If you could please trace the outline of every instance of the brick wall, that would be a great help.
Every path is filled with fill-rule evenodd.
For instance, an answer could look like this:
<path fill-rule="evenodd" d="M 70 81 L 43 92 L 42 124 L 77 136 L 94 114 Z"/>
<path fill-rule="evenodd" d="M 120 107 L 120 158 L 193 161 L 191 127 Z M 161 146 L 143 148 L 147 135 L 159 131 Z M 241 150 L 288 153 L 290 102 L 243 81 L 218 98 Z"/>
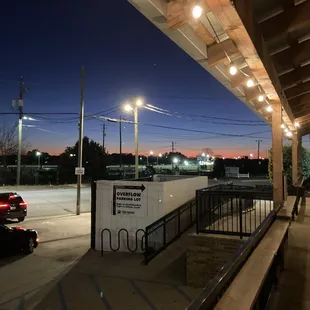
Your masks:
<path fill-rule="evenodd" d="M 187 285 L 195 287 L 204 287 L 217 273 L 224 264 L 231 259 L 234 253 L 239 249 L 246 239 L 240 239 L 239 237 L 207 234 L 192 234 L 188 236 L 187 245 Z"/>

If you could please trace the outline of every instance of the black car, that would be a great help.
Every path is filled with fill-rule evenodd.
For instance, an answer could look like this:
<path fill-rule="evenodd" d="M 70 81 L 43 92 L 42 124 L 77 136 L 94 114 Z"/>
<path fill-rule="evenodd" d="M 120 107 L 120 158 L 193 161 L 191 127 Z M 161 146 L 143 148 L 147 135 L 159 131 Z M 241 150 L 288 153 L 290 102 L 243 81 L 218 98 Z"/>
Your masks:
<path fill-rule="evenodd" d="M 38 245 L 38 235 L 37 231 L 30 229 L 25 229 L 21 227 L 8 227 L 4 225 L 0 225 L 0 255 L 3 254 L 3 255 L 7 254 L 12 253 L 22 252 L 26 254 L 31 254 Z"/>
<path fill-rule="evenodd" d="M 0 220 L 11 219 L 17 219 L 21 222 L 24 221 L 24 220 L 27 215 L 27 203 L 23 200 L 21 196 L 16 193 L 10 192 L 6 192 L 8 193 L 0 193 Z"/>

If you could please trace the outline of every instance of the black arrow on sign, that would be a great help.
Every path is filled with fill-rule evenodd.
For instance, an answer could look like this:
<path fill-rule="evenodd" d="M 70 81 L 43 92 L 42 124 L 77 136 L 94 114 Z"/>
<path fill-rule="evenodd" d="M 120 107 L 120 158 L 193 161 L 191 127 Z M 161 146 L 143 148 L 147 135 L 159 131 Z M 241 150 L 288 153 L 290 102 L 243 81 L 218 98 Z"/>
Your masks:
<path fill-rule="evenodd" d="M 145 186 L 143 184 L 140 186 L 131 186 L 115 185 L 114 188 L 117 189 L 128 189 L 141 190 L 142 193 L 145 189 Z"/>

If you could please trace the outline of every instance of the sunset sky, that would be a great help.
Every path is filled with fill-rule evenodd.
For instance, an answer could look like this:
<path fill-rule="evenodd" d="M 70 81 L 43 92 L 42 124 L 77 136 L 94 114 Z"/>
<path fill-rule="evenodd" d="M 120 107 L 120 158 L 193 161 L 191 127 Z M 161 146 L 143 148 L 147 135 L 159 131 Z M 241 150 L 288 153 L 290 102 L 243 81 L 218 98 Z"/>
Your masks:
<path fill-rule="evenodd" d="M 257 146 L 256 139 L 261 139 L 261 152 L 264 157 L 271 144 L 270 128 L 184 52 L 156 28 L 125 0 L 103 1 L 70 0 L 64 1 L 53 1 L 52 5 L 40 0 L 31 0 L 31 5 L 26 1 L 13 0 L 6 3 L 6 7 L 2 9 L 0 22 L 1 48 L 0 82 L 1 112 L 12 112 L 11 101 L 18 97 L 19 77 L 24 75 L 25 85 L 31 89 L 25 96 L 24 112 L 38 121 L 25 121 L 24 134 L 31 147 L 55 154 L 62 152 L 66 146 L 74 144 L 78 137 L 77 115 L 51 115 L 46 113 L 60 112 L 79 113 L 80 79 L 80 67 L 85 64 L 85 115 L 106 115 L 117 118 L 121 116 L 132 121 L 132 115 L 121 112 L 120 108 L 123 103 L 136 97 L 143 97 L 146 103 L 170 111 L 175 116 L 169 116 L 144 109 L 140 109 L 140 149 L 142 154 L 152 150 L 156 153 L 171 151 L 171 141 L 176 142 L 176 150 L 189 155 L 199 154 L 205 148 L 210 148 L 217 154 L 227 157 L 232 156 L 256 154 Z M 118 152 L 119 140 L 119 129 L 118 124 L 107 122 L 105 144 L 109 153 Z M 89 117 L 85 121 L 85 134 L 102 144 L 102 122 Z M 123 130 L 124 152 L 133 152 L 134 146 L 133 125 L 125 124 Z M 1 115 L 3 125 L 13 125 L 17 123 L 17 115 L 9 116 Z M 233 137 L 226 134 L 233 135 L 251 134 L 252 137 Z M 232 119 L 237 121 L 216 120 L 212 117 Z M 159 125 L 178 129 L 155 127 Z M 38 116 L 29 113 L 45 113 Z"/>

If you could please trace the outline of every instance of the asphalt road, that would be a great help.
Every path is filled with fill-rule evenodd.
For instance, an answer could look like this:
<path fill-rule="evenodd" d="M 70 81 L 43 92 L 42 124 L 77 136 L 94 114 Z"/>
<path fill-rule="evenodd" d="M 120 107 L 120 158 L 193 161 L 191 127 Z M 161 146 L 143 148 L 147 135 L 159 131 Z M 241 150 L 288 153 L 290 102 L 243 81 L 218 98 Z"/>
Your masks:
<path fill-rule="evenodd" d="M 76 206 L 76 197 L 77 189 L 48 189 L 46 190 L 40 190 L 18 191 L 18 193 L 22 196 L 24 200 L 28 202 L 28 215 L 26 220 L 32 217 L 45 217 L 58 215 L 62 215 L 75 214 Z M 81 213 L 90 212 L 91 204 L 91 188 L 81 188 Z M 2 189 L 0 192 L 4 192 Z"/>

